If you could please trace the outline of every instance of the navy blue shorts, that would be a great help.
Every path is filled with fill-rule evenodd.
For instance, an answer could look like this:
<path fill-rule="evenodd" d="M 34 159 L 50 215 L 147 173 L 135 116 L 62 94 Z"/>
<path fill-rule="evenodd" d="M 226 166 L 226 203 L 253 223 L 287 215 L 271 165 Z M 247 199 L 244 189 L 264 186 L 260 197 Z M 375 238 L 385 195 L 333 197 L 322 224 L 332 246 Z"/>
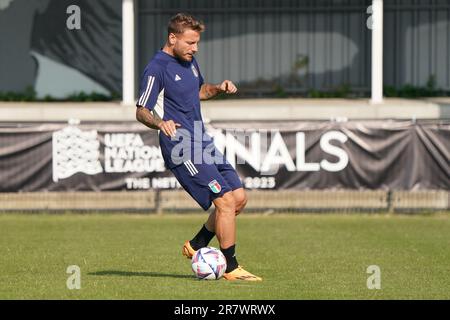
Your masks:
<path fill-rule="evenodd" d="M 214 199 L 220 197 L 227 192 L 235 190 L 242 187 L 242 183 L 234 168 L 227 162 L 223 164 L 194 164 L 189 160 L 178 166 L 171 169 L 172 172 L 180 184 L 205 211 L 209 209 Z"/>

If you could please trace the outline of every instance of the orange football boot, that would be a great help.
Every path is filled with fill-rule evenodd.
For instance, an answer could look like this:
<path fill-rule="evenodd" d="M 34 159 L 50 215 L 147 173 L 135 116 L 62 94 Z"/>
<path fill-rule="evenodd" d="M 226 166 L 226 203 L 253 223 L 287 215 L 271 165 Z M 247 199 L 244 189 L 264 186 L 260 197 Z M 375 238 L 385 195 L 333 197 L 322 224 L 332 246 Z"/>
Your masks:
<path fill-rule="evenodd" d="M 238 266 L 238 268 L 237 268 L 232 271 L 228 273 L 224 273 L 223 277 L 227 280 L 233 281 L 234 280 L 254 281 L 262 281 L 262 278 L 252 274 L 249 272 L 243 269 L 242 266 Z"/>
<path fill-rule="evenodd" d="M 185 258 L 191 259 L 196 252 L 192 247 L 190 244 L 189 240 L 186 240 L 182 248 L 182 254 L 187 257 Z"/>

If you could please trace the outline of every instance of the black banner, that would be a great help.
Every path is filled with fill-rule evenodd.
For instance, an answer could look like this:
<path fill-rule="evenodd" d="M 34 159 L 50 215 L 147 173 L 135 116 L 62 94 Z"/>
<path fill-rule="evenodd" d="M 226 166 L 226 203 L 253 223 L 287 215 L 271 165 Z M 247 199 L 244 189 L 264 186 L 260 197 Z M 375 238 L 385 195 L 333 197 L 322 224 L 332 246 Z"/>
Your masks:
<path fill-rule="evenodd" d="M 208 132 L 213 136 L 216 147 L 225 153 L 227 160 L 235 166 L 246 188 L 251 189 L 378 189 L 395 190 L 450 189 L 450 120 L 416 121 L 371 120 L 367 121 L 331 122 L 300 121 L 284 122 L 214 122 L 207 125 Z M 180 187 L 175 178 L 165 166 L 159 149 L 157 132 L 135 122 L 101 122 L 76 124 L 56 123 L 0 123 L 0 192 L 120 190 L 171 189 Z"/>

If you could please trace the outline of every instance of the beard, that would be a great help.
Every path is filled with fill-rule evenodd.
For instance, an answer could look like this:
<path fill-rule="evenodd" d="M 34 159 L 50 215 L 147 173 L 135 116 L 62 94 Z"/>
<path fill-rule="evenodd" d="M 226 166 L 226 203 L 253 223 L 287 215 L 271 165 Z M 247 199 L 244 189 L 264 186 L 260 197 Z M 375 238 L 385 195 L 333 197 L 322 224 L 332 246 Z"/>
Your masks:
<path fill-rule="evenodd" d="M 191 62 L 193 58 L 193 54 L 191 55 L 187 54 L 183 54 L 185 53 L 179 51 L 174 48 L 173 50 L 174 56 L 178 59 L 182 61 Z"/>

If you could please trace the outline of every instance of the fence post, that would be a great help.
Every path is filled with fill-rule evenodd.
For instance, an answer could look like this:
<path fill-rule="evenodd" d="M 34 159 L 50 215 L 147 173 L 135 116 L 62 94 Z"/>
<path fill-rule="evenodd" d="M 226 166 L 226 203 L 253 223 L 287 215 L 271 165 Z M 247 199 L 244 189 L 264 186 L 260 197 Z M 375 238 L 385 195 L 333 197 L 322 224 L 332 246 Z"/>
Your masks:
<path fill-rule="evenodd" d="M 122 105 L 133 105 L 135 102 L 135 25 L 134 27 L 135 19 L 135 0 L 122 0 Z"/>
<path fill-rule="evenodd" d="M 156 190 L 155 199 L 155 211 L 157 215 L 162 215 L 163 212 L 162 211 L 161 190 L 159 189 Z"/>
<path fill-rule="evenodd" d="M 394 211 L 393 199 L 392 190 L 388 190 L 387 193 L 387 209 L 388 213 L 393 213 Z"/>

